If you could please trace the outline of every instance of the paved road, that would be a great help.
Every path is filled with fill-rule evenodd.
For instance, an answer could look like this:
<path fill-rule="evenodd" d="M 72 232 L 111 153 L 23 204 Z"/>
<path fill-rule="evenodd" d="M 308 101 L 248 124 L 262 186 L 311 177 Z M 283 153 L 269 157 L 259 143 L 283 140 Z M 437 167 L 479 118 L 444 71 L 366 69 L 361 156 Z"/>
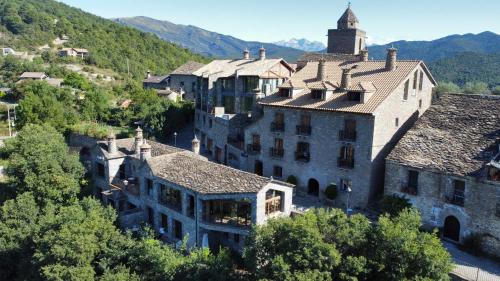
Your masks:
<path fill-rule="evenodd" d="M 453 257 L 456 266 L 453 272 L 469 280 L 486 281 L 500 281 L 500 263 L 494 261 L 489 259 L 474 256 L 458 249 L 456 245 L 452 243 L 444 241 L 443 244 Z"/>

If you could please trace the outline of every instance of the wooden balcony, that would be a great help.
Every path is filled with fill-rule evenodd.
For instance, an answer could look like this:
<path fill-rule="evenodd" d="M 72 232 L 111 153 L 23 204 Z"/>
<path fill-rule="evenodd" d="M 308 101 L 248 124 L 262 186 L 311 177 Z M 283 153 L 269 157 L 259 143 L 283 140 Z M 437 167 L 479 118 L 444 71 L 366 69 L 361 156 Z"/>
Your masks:
<path fill-rule="evenodd" d="M 353 169 L 354 167 L 354 159 L 348 159 L 338 158 L 338 167 L 343 168 L 349 169 Z"/>
<path fill-rule="evenodd" d="M 276 158 L 280 159 L 284 157 L 284 149 L 272 148 L 270 148 L 270 157 L 275 158 Z"/>
<path fill-rule="evenodd" d="M 310 136 L 312 132 L 312 127 L 310 126 L 309 126 L 300 125 L 296 126 L 296 134 L 302 136 Z"/>
<path fill-rule="evenodd" d="M 261 145 L 259 144 L 248 144 L 247 147 L 247 153 L 253 155 L 261 153 Z"/>
<path fill-rule="evenodd" d="M 295 160 L 301 162 L 307 163 L 310 162 L 310 153 L 307 151 L 299 151 L 295 152 Z"/>
<path fill-rule="evenodd" d="M 340 131 L 339 132 L 339 140 L 343 141 L 354 142 L 357 140 L 357 133 L 356 131 L 352 131 L 342 130 Z"/>
<path fill-rule="evenodd" d="M 271 124 L 271 132 L 284 132 L 285 130 L 285 123 L 281 123 L 273 122 Z"/>

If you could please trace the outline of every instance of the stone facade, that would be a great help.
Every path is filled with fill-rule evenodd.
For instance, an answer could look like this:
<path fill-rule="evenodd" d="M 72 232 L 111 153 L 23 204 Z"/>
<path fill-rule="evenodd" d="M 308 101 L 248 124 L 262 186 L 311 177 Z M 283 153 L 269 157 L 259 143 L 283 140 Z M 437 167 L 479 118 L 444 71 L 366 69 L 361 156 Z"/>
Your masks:
<path fill-rule="evenodd" d="M 328 32 L 328 45 L 327 52 L 330 53 L 347 54 L 358 55 L 362 51 L 366 49 L 366 33 L 362 30 L 358 28 L 358 20 L 349 6 L 348 8 L 341 17 L 338 22 L 337 29 L 330 29 Z"/>

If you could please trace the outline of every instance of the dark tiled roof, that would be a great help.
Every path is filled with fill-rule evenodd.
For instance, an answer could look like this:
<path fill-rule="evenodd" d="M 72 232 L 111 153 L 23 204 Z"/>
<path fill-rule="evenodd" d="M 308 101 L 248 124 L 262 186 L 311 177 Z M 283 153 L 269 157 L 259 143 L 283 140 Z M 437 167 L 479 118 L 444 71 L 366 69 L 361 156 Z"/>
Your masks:
<path fill-rule="evenodd" d="M 500 97 L 492 96 L 446 94 L 440 96 L 435 103 L 407 133 L 386 159 L 412 167 L 435 170 L 460 176 L 471 176 L 480 177 L 484 171 L 483 167 L 498 153 L 498 144 L 500 140 Z"/>
<path fill-rule="evenodd" d="M 189 151 L 185 152 L 161 156 L 150 159 L 148 163 L 155 176 L 203 194 L 246 193 L 257 193 L 268 184 L 273 181 L 269 178 L 262 177 L 201 159 Z M 287 185 L 285 182 L 280 184 Z"/>
<path fill-rule="evenodd" d="M 344 13 L 338 21 L 338 23 L 359 23 L 359 21 L 358 19 L 350 7 L 348 7 Z"/>
<path fill-rule="evenodd" d="M 322 59 L 326 61 L 359 61 L 361 60 L 359 55 L 346 54 L 334 53 L 305 53 L 299 58 L 298 62 L 303 65 L 306 62 L 310 62 L 319 61 Z"/>
<path fill-rule="evenodd" d="M 170 154 L 182 151 L 182 150 L 177 148 L 156 142 L 147 140 L 147 142 L 152 148 L 152 156 L 155 157 L 163 155 Z M 126 139 L 120 139 L 116 140 L 117 147 L 121 157 L 129 155 L 134 155 L 135 147 L 135 138 L 128 138 Z M 113 155 L 109 155 L 107 151 L 108 147 L 106 141 L 102 141 L 98 143 L 104 154 L 108 157 L 113 157 Z"/>
<path fill-rule="evenodd" d="M 143 83 L 163 83 L 169 76 L 170 75 L 165 75 L 163 76 L 152 76 L 143 80 Z"/>
<path fill-rule="evenodd" d="M 194 72 L 198 70 L 204 66 L 204 64 L 196 62 L 190 61 L 189 61 L 172 72 L 171 75 L 192 75 L 193 73 Z"/>

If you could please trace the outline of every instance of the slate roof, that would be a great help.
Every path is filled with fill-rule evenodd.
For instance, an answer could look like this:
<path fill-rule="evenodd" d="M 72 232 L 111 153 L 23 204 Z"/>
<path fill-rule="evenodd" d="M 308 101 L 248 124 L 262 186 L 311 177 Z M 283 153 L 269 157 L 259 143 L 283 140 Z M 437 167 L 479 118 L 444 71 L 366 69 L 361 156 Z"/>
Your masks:
<path fill-rule="evenodd" d="M 299 65 L 304 66 L 302 65 L 306 62 L 311 62 L 318 61 L 322 59 L 326 61 L 360 61 L 360 55 L 347 54 L 333 53 L 316 53 L 310 52 L 312 53 L 306 53 L 304 54 L 298 59 Z"/>
<path fill-rule="evenodd" d="M 350 5 L 338 21 L 339 25 L 341 23 L 359 23 L 359 21 L 358 19 L 350 7 Z"/>
<path fill-rule="evenodd" d="M 496 96 L 463 95 L 459 94 L 444 94 L 439 97 L 435 103 L 405 135 L 391 152 L 387 159 L 401 164 L 417 168 L 435 170 L 459 176 L 465 176 L 482 177 L 484 170 L 484 166 L 492 160 L 498 152 L 498 146 L 500 142 L 500 97 Z"/>
<path fill-rule="evenodd" d="M 108 149 L 107 142 L 105 141 L 98 142 L 98 144 L 101 149 L 103 153 L 106 157 L 123 157 L 129 155 L 134 155 L 135 147 L 135 138 L 129 138 L 125 139 L 117 139 L 116 142 L 119 154 L 115 156 L 116 155 L 108 155 Z M 153 157 L 180 152 L 182 150 L 177 148 L 160 143 L 148 140 L 147 142 L 152 148 L 151 152 Z"/>
<path fill-rule="evenodd" d="M 206 65 L 204 64 L 192 61 L 189 61 L 173 71 L 171 74 L 172 75 L 192 75 L 193 73 L 194 72 Z"/>
<path fill-rule="evenodd" d="M 143 80 L 143 83 L 163 83 L 169 76 L 170 75 L 165 75 L 163 76 L 152 76 Z"/>
<path fill-rule="evenodd" d="M 265 74 L 269 70 L 277 64 L 282 63 L 291 70 L 294 69 L 286 63 L 283 59 L 266 59 L 262 60 L 258 59 L 237 59 L 235 60 L 215 60 L 196 71 L 193 74 L 197 76 L 207 77 L 210 76 L 215 78 L 222 77 L 230 77 L 235 76 L 237 71 L 239 76 L 260 76 Z"/>
<path fill-rule="evenodd" d="M 21 74 L 19 78 L 22 79 L 42 79 L 48 76 L 43 72 L 25 72 Z"/>
<path fill-rule="evenodd" d="M 348 101 L 346 91 L 336 90 L 330 99 L 325 100 L 311 99 L 311 89 L 316 88 L 318 71 L 318 62 L 310 62 L 290 79 L 290 82 L 285 83 L 281 88 L 290 88 L 290 84 L 304 89 L 292 98 L 282 97 L 278 94 L 274 94 L 264 98 L 258 102 L 263 105 L 291 108 L 313 109 L 316 110 L 346 112 L 365 114 L 370 114 L 374 112 L 381 103 L 421 65 L 429 76 L 432 81 L 434 81 L 423 62 L 410 60 L 398 60 L 394 71 L 387 71 L 385 68 L 385 61 L 328 61 L 325 63 L 326 73 L 326 81 L 331 85 L 339 86 L 341 81 L 342 73 L 344 68 L 351 68 L 352 78 L 351 83 L 352 89 L 357 91 L 366 90 L 374 93 L 366 103 L 361 103 L 353 101 Z M 304 83 L 307 87 L 302 87 Z"/>
<path fill-rule="evenodd" d="M 256 193 L 274 180 L 263 177 L 201 159 L 189 151 L 167 155 L 149 159 L 148 163 L 154 175 L 168 181 L 202 194 L 231 194 Z M 282 183 L 281 184 L 289 186 L 289 184 Z"/>

